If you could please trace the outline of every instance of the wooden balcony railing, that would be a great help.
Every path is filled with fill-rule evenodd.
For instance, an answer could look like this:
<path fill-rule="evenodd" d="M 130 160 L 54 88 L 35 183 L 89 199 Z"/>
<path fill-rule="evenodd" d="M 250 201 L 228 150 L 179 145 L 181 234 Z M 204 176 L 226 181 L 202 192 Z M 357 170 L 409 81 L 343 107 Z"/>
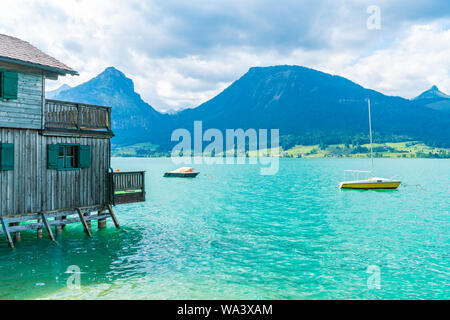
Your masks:
<path fill-rule="evenodd" d="M 115 172 L 109 173 L 110 177 L 111 185 L 112 186 L 111 191 L 112 203 L 115 204 L 141 202 L 145 201 L 145 171 L 135 171 L 131 172 Z"/>
<path fill-rule="evenodd" d="M 45 129 L 62 129 L 85 130 L 102 130 L 111 131 L 111 108 L 109 107 L 84 104 L 54 100 L 47 100 L 45 101 L 44 116 L 44 125 Z"/>

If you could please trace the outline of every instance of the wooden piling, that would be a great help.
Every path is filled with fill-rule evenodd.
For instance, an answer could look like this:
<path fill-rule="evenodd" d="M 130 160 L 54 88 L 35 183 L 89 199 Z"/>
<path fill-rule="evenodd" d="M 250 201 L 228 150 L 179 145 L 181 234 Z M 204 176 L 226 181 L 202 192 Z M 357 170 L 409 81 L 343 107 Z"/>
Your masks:
<path fill-rule="evenodd" d="M 1 222 L 4 234 L 10 247 L 10 248 L 14 249 L 14 244 L 10 235 L 7 224 L 3 218 L 0 219 Z"/>
<path fill-rule="evenodd" d="M 106 218 L 102 218 L 104 219 L 98 219 L 98 229 L 102 229 L 107 227 L 107 222 Z M 105 212 L 104 210 L 102 211 L 98 211 L 98 214 L 99 216 Z"/>
<path fill-rule="evenodd" d="M 14 242 L 20 242 L 21 240 L 21 233 L 20 231 L 16 231 L 15 233 L 14 231 L 13 238 L 14 238 Z"/>
<path fill-rule="evenodd" d="M 63 216 L 62 215 L 61 220 L 65 220 L 67 217 L 68 216 Z M 66 224 L 65 224 L 60 227 L 63 229 L 66 227 Z"/>
<path fill-rule="evenodd" d="M 13 232 L 13 241 L 16 242 L 20 242 L 21 240 L 21 235 L 20 231 L 17 231 Z M 13 223 L 9 223 L 10 228 L 11 227 L 20 225 L 20 223 L 19 222 L 15 222 Z"/>
<path fill-rule="evenodd" d="M 55 225 L 55 234 L 57 235 L 62 233 L 62 226 L 60 225 Z M 59 221 L 63 219 L 60 217 L 55 217 L 55 221 Z"/>
<path fill-rule="evenodd" d="M 58 211 L 42 212 L 29 216 L 13 217 L 0 217 L 0 228 L 3 228 L 3 233 L 10 247 L 14 249 L 14 242 L 20 241 L 22 231 L 31 230 L 37 230 L 37 239 L 42 238 L 44 227 L 51 240 L 55 241 L 55 235 L 62 233 L 62 226 L 65 224 L 81 222 L 85 231 L 88 236 L 92 236 L 91 225 L 97 220 L 98 229 L 106 228 L 107 224 L 107 219 L 111 217 L 117 229 L 121 227 L 114 213 L 112 205 L 107 205 L 76 208 Z"/>
<path fill-rule="evenodd" d="M 37 227 L 37 238 L 40 239 L 42 238 L 43 230 L 40 226 L 38 229 Z M 42 223 L 42 219 L 37 219 L 37 223 Z"/>

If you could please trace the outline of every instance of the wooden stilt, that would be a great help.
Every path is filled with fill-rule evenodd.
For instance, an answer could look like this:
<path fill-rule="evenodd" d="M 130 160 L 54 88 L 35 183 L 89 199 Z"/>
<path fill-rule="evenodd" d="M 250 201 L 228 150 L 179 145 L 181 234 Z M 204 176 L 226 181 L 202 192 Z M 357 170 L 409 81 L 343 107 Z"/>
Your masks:
<path fill-rule="evenodd" d="M 105 218 L 101 219 L 98 219 L 98 229 L 101 229 L 106 228 L 107 224 L 107 219 Z M 105 211 L 98 211 L 98 215 L 100 215 Z"/>
<path fill-rule="evenodd" d="M 62 216 L 61 219 L 61 220 L 65 220 L 67 217 L 66 216 Z M 67 226 L 65 224 L 60 227 L 63 229 Z"/>
<path fill-rule="evenodd" d="M 120 228 L 120 226 L 116 217 L 114 213 L 111 205 L 108 205 L 107 207 L 111 217 L 116 227 L 116 228 Z"/>
<path fill-rule="evenodd" d="M 51 240 L 54 241 L 55 241 L 55 239 L 50 226 L 48 222 L 47 218 L 44 213 L 41 213 L 42 221 Z"/>
<path fill-rule="evenodd" d="M 14 232 L 13 235 L 14 242 L 20 242 L 21 240 L 21 235 L 20 231 L 16 231 L 18 232 Z"/>
<path fill-rule="evenodd" d="M 40 239 L 42 238 L 43 229 L 40 227 L 38 228 L 37 229 L 37 238 Z M 38 224 L 39 223 L 42 223 L 42 219 L 37 219 Z"/>
<path fill-rule="evenodd" d="M 57 235 L 62 233 L 62 226 L 58 225 L 56 225 L 55 228 L 55 234 Z M 61 220 L 61 217 L 56 217 L 55 219 L 56 221 Z"/>
<path fill-rule="evenodd" d="M 9 232 L 7 224 L 4 219 L 5 218 L 0 218 L 1 222 L 4 234 L 5 234 L 6 239 L 8 243 L 11 248 L 14 248 L 14 244 L 11 238 L 11 236 Z"/>
<path fill-rule="evenodd" d="M 92 224 L 90 220 L 86 220 L 86 224 L 88 228 L 90 231 L 91 233 L 92 231 Z M 91 215 L 90 211 L 89 213 L 88 211 L 86 214 L 85 212 L 85 217 L 87 217 Z"/>
<path fill-rule="evenodd" d="M 88 226 L 83 213 L 80 208 L 75 209 L 77 210 L 79 216 L 85 231 L 90 238 L 91 236 L 91 232 Z"/>
<path fill-rule="evenodd" d="M 17 242 L 21 241 L 21 235 L 20 231 L 17 231 L 13 232 L 13 241 L 15 242 Z M 18 222 L 13 222 L 15 223 L 10 223 L 9 226 L 11 227 L 20 225 L 20 223 Z"/>

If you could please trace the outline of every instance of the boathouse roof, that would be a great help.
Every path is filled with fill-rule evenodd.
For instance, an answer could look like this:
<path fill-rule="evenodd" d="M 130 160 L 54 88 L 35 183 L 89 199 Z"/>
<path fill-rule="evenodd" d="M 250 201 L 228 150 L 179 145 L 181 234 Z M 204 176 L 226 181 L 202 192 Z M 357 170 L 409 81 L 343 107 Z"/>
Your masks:
<path fill-rule="evenodd" d="M 2 61 L 34 67 L 36 68 L 53 72 L 63 75 L 65 74 L 78 75 L 78 72 L 52 57 L 43 52 L 29 43 L 20 39 L 6 35 L 0 33 L 0 61 Z"/>

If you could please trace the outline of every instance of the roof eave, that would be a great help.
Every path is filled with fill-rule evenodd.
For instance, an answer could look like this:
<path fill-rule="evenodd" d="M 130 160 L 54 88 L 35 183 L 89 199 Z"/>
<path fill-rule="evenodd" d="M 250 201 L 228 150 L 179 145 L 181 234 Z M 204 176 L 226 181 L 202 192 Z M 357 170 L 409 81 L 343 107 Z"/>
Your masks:
<path fill-rule="evenodd" d="M 43 65 L 25 61 L 11 58 L 7 57 L 4 57 L 0 56 L 0 61 L 3 61 L 21 65 L 26 66 L 33 67 L 35 68 L 53 72 L 62 75 L 70 74 L 71 75 L 79 75 L 78 71 L 58 68 Z"/>

